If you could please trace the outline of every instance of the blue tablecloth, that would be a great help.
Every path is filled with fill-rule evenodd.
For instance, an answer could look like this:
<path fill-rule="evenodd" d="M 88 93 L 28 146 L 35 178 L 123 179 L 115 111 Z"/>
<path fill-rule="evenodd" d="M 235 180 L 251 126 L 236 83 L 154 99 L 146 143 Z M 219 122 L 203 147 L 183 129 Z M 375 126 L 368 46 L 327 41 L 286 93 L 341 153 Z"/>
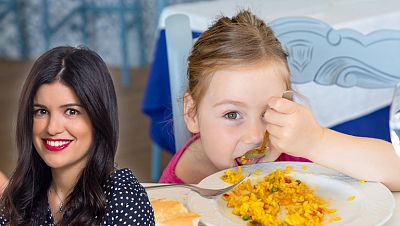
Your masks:
<path fill-rule="evenodd" d="M 165 30 L 160 30 L 159 36 L 152 65 L 149 73 L 147 86 L 145 91 L 144 98 L 142 105 L 142 111 L 150 117 L 151 124 L 150 127 L 150 138 L 164 149 L 174 154 L 175 151 L 172 120 L 172 113 L 169 78 L 168 80 L 169 73 L 168 70 L 166 46 L 165 34 Z M 373 112 L 331 127 L 333 129 L 337 131 L 352 135 L 378 138 L 390 141 L 389 128 L 389 107 L 387 106 Z M 201 34 L 197 32 L 193 32 L 193 38 L 197 37 Z"/>
<path fill-rule="evenodd" d="M 160 30 L 160 31 L 155 50 L 153 62 L 150 69 L 148 79 L 147 88 L 146 88 L 142 105 L 142 111 L 150 117 L 150 135 L 151 139 L 161 146 L 164 149 L 172 153 L 175 153 L 175 148 L 173 132 L 172 115 L 171 97 L 170 93 L 169 72 L 167 59 L 165 31 L 164 29 Z M 196 32 L 192 32 L 193 38 L 197 38 L 202 33 Z"/>

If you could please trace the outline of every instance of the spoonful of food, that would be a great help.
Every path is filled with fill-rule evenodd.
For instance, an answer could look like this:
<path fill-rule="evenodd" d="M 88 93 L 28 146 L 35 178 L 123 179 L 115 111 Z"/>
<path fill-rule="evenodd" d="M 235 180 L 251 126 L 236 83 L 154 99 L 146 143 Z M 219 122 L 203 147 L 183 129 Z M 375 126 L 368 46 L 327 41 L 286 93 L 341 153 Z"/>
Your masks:
<path fill-rule="evenodd" d="M 238 165 L 252 164 L 257 162 L 260 159 L 265 156 L 266 151 L 270 150 L 269 149 L 269 145 L 267 145 L 267 144 L 269 140 L 269 135 L 267 131 L 265 131 L 262 143 L 260 147 L 255 148 L 248 151 L 243 155 L 235 159 Z"/>
<path fill-rule="evenodd" d="M 258 162 L 261 158 L 265 156 L 267 150 L 268 152 L 270 148 L 268 144 L 269 142 L 269 136 L 268 131 L 265 131 L 262 143 L 260 147 L 255 148 L 248 151 L 243 155 L 235 159 L 238 165 L 253 164 Z M 288 90 L 283 92 L 282 97 L 289 100 L 293 100 L 293 97 L 295 93 L 291 90 Z"/>

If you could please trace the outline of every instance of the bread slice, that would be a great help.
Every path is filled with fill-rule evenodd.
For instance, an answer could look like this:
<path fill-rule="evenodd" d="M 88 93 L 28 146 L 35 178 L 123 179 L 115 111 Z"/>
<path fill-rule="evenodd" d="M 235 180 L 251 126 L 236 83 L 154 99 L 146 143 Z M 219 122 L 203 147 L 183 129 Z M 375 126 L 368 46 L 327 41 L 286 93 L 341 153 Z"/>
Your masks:
<path fill-rule="evenodd" d="M 154 211 L 156 224 L 158 226 L 192 226 L 197 225 L 198 221 L 199 221 L 200 215 L 196 213 L 189 212 L 181 202 L 177 200 L 168 199 L 162 198 L 164 199 L 156 199 L 151 201 L 152 206 Z"/>

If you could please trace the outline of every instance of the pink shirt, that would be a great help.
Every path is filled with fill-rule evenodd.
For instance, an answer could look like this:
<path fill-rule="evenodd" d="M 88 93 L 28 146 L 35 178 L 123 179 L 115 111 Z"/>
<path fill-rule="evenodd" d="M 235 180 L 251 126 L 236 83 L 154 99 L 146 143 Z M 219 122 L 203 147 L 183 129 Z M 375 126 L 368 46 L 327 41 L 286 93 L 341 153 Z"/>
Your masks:
<path fill-rule="evenodd" d="M 177 177 L 175 172 L 176 166 L 180 158 L 184 152 L 187 148 L 189 146 L 196 140 L 200 138 L 200 134 L 194 134 L 189 140 L 172 158 L 167 166 L 164 170 L 159 180 L 159 183 L 181 184 L 186 183 L 183 181 L 178 177 Z M 278 157 L 279 158 L 275 161 L 285 161 L 306 162 L 311 162 L 307 159 L 299 157 L 296 157 L 283 153 Z"/>
<path fill-rule="evenodd" d="M 184 183 L 181 179 L 176 176 L 175 171 L 177 163 L 184 152 L 195 140 L 199 139 L 200 135 L 201 134 L 194 134 L 189 140 L 172 158 L 167 166 L 164 170 L 159 180 L 159 184 L 160 183 L 183 184 Z"/>

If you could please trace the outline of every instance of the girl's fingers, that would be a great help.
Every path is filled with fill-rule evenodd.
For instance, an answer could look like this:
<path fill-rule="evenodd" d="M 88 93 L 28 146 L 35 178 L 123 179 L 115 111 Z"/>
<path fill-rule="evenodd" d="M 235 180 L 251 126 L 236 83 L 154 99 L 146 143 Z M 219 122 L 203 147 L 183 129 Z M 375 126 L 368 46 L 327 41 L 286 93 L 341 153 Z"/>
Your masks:
<path fill-rule="evenodd" d="M 295 103 L 295 102 L 279 97 L 272 97 L 268 100 L 268 104 L 269 108 L 281 113 L 288 114 L 294 113 L 297 109 L 298 104 Z"/>
<path fill-rule="evenodd" d="M 267 124 L 267 130 L 269 134 L 269 140 L 270 144 L 278 150 L 282 152 L 284 152 L 293 145 L 298 137 L 296 136 L 295 135 L 293 128 L 289 127 L 284 127 L 276 125 L 271 124 Z"/>
<path fill-rule="evenodd" d="M 283 127 L 281 126 L 276 125 L 272 124 L 267 124 L 267 128 L 266 128 L 269 134 L 269 139 L 271 143 L 274 140 L 278 140 L 282 138 L 283 134 Z"/>
<path fill-rule="evenodd" d="M 280 126 L 284 126 L 286 123 L 290 121 L 290 115 L 279 112 L 273 109 L 269 108 L 270 109 L 267 109 L 264 116 L 267 123 L 267 124 L 271 124 Z"/>

